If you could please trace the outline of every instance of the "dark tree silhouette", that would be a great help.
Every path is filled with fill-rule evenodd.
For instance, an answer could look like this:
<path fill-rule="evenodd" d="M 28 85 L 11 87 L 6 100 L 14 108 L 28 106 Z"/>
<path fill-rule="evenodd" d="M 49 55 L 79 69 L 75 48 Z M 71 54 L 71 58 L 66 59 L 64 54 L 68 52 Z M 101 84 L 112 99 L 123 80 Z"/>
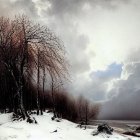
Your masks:
<path fill-rule="evenodd" d="M 93 105 L 89 103 L 89 101 L 84 99 L 83 97 L 79 97 L 79 99 L 76 99 L 71 96 L 62 88 L 59 90 L 62 86 L 64 80 L 68 80 L 68 65 L 67 60 L 65 56 L 65 49 L 60 40 L 55 36 L 53 32 L 48 29 L 47 27 L 36 24 L 30 20 L 25 16 L 18 16 L 13 19 L 9 19 L 4 17 L 0 17 L 0 111 L 7 112 L 13 112 L 14 119 L 27 119 L 28 122 L 36 122 L 30 115 L 35 110 L 38 115 L 43 113 L 46 109 L 50 109 L 54 112 L 54 117 L 61 117 L 76 122 L 83 121 L 88 125 L 89 120 L 96 118 L 99 109 L 98 106 Z M 50 85 L 50 89 L 47 88 L 46 85 Z"/>
<path fill-rule="evenodd" d="M 88 125 L 90 121 L 94 120 L 94 118 L 95 120 L 99 112 L 99 104 L 94 104 L 90 102 L 90 101 L 86 99 L 82 96 L 79 96 L 78 100 L 77 101 L 78 114 L 78 118 L 80 122 L 86 125 Z"/>
<path fill-rule="evenodd" d="M 42 113 L 42 109 L 40 108 L 40 104 L 41 98 L 40 100 L 41 79 L 43 73 L 43 91 L 44 93 L 45 73 L 54 77 L 54 80 L 62 77 L 66 77 L 67 73 L 67 65 L 65 57 L 65 51 L 63 45 L 61 45 L 60 41 L 47 27 L 39 25 L 40 24 L 35 24 L 31 21 L 25 16 L 19 16 L 11 20 L 7 18 L 1 17 L 0 20 L 0 61 L 1 71 L 0 75 L 1 79 L 0 80 L 2 84 L 0 90 L 3 99 L 8 100 L 4 98 L 10 98 L 13 102 L 13 104 L 11 100 L 12 107 L 11 105 L 11 110 L 13 110 L 15 114 L 19 114 L 24 119 L 30 117 L 27 111 L 27 108 L 25 104 L 26 100 L 23 98 L 28 98 L 29 96 L 25 93 L 31 88 L 33 84 L 37 86 L 36 107 L 39 115 L 39 109 Z M 5 109 L 9 107 L 10 110 L 10 104 L 5 106 L 2 105 Z M 37 75 L 37 78 L 34 76 Z M 3 81 L 4 78 L 4 83 Z"/>

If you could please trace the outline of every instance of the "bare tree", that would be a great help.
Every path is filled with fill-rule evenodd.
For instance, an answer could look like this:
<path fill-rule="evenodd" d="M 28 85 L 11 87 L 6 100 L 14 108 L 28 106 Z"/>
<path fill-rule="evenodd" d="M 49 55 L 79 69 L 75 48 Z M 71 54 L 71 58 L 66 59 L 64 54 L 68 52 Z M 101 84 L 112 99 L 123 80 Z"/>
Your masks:
<path fill-rule="evenodd" d="M 77 100 L 77 106 L 78 110 L 77 108 L 78 112 L 79 121 L 82 122 L 84 121 L 84 117 L 83 108 L 84 108 L 83 104 L 84 100 L 83 96 L 79 96 L 79 98 Z"/>
<path fill-rule="evenodd" d="M 85 129 L 87 124 L 88 125 L 90 121 L 96 119 L 97 116 L 99 111 L 99 106 L 98 104 L 94 104 L 90 102 L 90 101 L 86 99 L 82 96 L 79 96 L 79 98 L 77 100 L 78 116 L 78 120 L 80 121 L 81 125 L 85 124 Z"/>
<path fill-rule="evenodd" d="M 34 77 L 32 73 L 35 73 L 36 69 L 37 71 L 37 87 L 38 91 L 37 96 L 37 110 L 40 110 L 39 99 L 40 92 L 39 94 L 40 86 L 40 69 L 45 69 L 45 72 L 54 77 L 54 80 L 62 77 L 66 77 L 67 73 L 67 65 L 65 57 L 65 51 L 63 45 L 61 45 L 60 41 L 47 27 L 39 25 L 40 24 L 35 24 L 31 21 L 25 16 L 19 16 L 12 20 L 2 17 L 0 19 L 0 65 L 1 65 L 6 69 L 14 83 L 14 87 L 16 91 L 15 95 L 14 93 L 14 98 L 17 98 L 18 102 L 18 106 L 19 107 L 15 108 L 15 113 L 17 113 L 17 109 L 19 110 L 23 119 L 28 118 L 29 118 L 29 116 L 25 108 L 24 104 L 23 99 L 25 84 L 28 78 L 27 77 L 30 73 L 31 77 Z"/>

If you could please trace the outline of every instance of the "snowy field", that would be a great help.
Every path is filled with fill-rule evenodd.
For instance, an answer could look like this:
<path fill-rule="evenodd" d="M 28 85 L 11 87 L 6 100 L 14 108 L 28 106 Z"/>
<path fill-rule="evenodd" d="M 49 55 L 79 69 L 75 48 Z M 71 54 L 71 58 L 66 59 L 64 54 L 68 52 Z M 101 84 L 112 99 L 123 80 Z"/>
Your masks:
<path fill-rule="evenodd" d="M 95 131 L 96 131 L 97 127 L 96 126 L 92 126 L 89 130 L 89 128 L 85 130 L 82 128 L 81 130 L 78 126 L 77 128 L 77 124 L 71 122 L 63 119 L 61 122 L 53 121 L 51 120 L 52 114 L 46 113 L 45 112 L 43 116 L 38 116 L 34 115 L 34 116 L 38 122 L 38 124 L 31 124 L 24 122 L 26 121 L 16 122 L 12 122 L 11 119 L 12 114 L 0 114 L 0 140 L 109 140 L 140 140 L 140 138 L 123 135 L 115 132 L 113 132 L 113 135 L 111 135 L 103 134 L 103 133 L 96 136 L 92 136 L 92 132 Z"/>

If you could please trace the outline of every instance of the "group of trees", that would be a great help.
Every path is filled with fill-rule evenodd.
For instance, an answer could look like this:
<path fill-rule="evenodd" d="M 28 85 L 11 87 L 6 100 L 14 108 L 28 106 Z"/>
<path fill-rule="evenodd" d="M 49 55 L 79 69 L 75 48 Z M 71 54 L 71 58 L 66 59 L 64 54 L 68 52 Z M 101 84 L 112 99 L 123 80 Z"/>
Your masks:
<path fill-rule="evenodd" d="M 63 117 L 67 118 L 71 120 L 77 120 L 77 118 L 83 119 L 83 117 L 86 118 L 86 122 L 88 122 L 88 118 L 93 116 L 93 107 L 89 107 L 89 103 L 82 98 L 80 98 L 76 101 L 64 92 L 60 93 L 56 91 L 55 83 L 62 83 L 62 79 L 66 79 L 68 74 L 67 69 L 67 62 L 65 56 L 65 50 L 59 39 L 46 27 L 36 24 L 31 21 L 25 16 L 19 16 L 12 19 L 7 18 L 3 17 L 0 17 L 0 110 L 7 110 L 16 114 L 20 114 L 23 119 L 29 118 L 29 112 L 34 109 L 37 110 L 37 114 L 43 114 L 43 110 L 47 108 L 52 108 L 55 117 Z M 50 81 L 50 89 L 46 91 L 46 81 Z M 83 115 L 86 114 L 86 116 Z"/>
<path fill-rule="evenodd" d="M 54 112 L 53 105 L 55 101 L 55 111 L 54 115 L 59 118 L 64 118 L 74 122 L 82 123 L 86 125 L 90 123 L 94 118 L 95 120 L 99 112 L 99 109 L 100 105 L 98 104 L 91 103 L 90 101 L 86 99 L 82 96 L 77 97 L 74 97 L 68 93 L 64 90 L 54 90 L 54 98 L 52 98 L 52 92 L 50 91 L 45 91 L 45 94 L 41 96 L 41 103 L 43 106 L 43 110 L 47 109 L 46 108 L 53 112 Z"/>
<path fill-rule="evenodd" d="M 99 112 L 100 105 L 98 104 L 92 103 L 88 100 L 84 98 L 82 97 L 84 96 L 79 96 L 79 98 L 77 100 L 77 105 L 78 115 L 78 119 L 80 122 L 84 122 L 86 126 L 87 125 L 88 125 L 90 121 L 93 121 L 91 120 L 96 119 Z"/>
<path fill-rule="evenodd" d="M 42 112 L 40 104 L 40 97 L 41 87 L 44 93 L 45 87 L 46 72 L 54 81 L 59 80 L 62 76 L 64 77 L 67 70 L 65 58 L 64 59 L 65 52 L 63 47 L 58 39 L 48 28 L 32 22 L 25 16 L 19 16 L 11 20 L 7 18 L 1 17 L 0 20 L 0 72 L 1 84 L 0 82 L 1 87 L 0 91 L 3 97 L 5 98 L 9 97 L 13 103 L 10 108 L 17 114 L 17 109 L 21 114 L 24 119 L 29 116 L 25 108 L 25 102 L 24 104 L 26 94 L 27 90 L 29 91 L 32 86 L 35 85 L 36 90 L 36 101 L 37 113 Z M 5 107 L 6 108 L 7 104 Z"/>

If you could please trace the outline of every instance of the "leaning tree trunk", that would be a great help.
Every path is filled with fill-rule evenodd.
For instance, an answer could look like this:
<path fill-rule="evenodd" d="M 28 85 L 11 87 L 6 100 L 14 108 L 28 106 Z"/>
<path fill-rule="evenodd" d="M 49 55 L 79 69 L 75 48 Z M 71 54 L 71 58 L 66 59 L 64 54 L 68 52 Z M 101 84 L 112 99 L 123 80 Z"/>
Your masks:
<path fill-rule="evenodd" d="M 37 61 L 37 115 L 39 115 L 40 109 L 40 88 L 39 90 L 40 86 L 40 60 L 39 62 L 40 56 L 40 51 L 38 47 Z"/>
<path fill-rule="evenodd" d="M 15 95 L 13 96 L 16 98 L 18 98 L 18 105 L 17 109 L 19 110 L 22 115 L 21 117 L 24 119 L 27 117 L 29 117 L 29 116 L 25 110 L 23 102 L 23 81 L 21 77 L 22 76 L 17 76 L 20 77 L 18 82 L 18 79 L 16 78 L 16 74 L 14 74 L 18 72 L 15 72 L 12 68 L 11 66 L 9 69 L 9 70 L 11 74 L 12 78 L 15 83 L 17 91 Z M 14 113 L 18 115 L 20 115 L 17 113 L 19 113 L 16 109 Z"/>
<path fill-rule="evenodd" d="M 46 78 L 45 71 L 45 67 L 43 65 L 43 84 L 42 82 L 43 86 L 42 88 L 44 89 L 42 89 L 43 93 L 43 100 L 42 98 L 43 102 L 42 100 L 41 111 L 42 116 L 43 115 L 43 111 L 45 111 L 45 107 L 44 102 L 45 104 L 44 100 L 45 102 L 44 98 L 45 88 L 45 76 Z"/>
<path fill-rule="evenodd" d="M 22 76 L 21 77 L 19 83 L 19 106 L 22 116 L 22 117 L 25 121 L 26 118 L 29 118 L 29 116 L 24 106 L 23 99 L 23 92 L 24 80 Z"/>

